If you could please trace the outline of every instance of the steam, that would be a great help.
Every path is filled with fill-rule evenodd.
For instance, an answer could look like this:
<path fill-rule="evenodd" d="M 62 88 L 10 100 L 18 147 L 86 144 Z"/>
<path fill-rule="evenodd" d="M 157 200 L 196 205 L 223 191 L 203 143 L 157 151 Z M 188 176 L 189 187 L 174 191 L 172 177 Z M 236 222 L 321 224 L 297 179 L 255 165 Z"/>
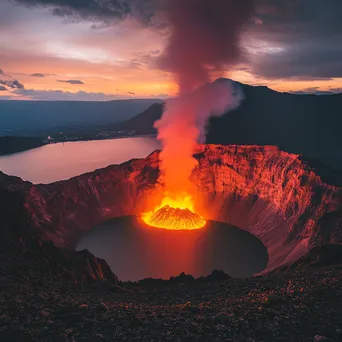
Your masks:
<path fill-rule="evenodd" d="M 205 129 L 209 116 L 218 116 L 227 111 L 238 107 L 244 95 L 238 86 L 234 92 L 234 82 L 227 82 L 208 84 L 202 86 L 191 92 L 174 99 L 167 101 L 165 110 L 161 119 L 154 124 L 158 131 L 158 139 L 162 141 L 163 147 L 160 156 L 161 163 L 160 167 L 166 189 L 167 195 L 178 201 L 183 197 L 190 192 L 190 176 L 197 162 L 192 156 L 198 142 L 204 142 L 205 138 Z"/>
<path fill-rule="evenodd" d="M 161 170 L 167 196 L 176 200 L 190 193 L 190 177 L 193 169 L 196 165 L 196 161 L 192 156 L 198 142 L 205 139 L 205 128 L 210 116 L 219 116 L 226 112 L 235 108 L 239 105 L 243 97 L 241 89 L 231 82 L 222 82 L 210 83 L 212 73 L 223 68 L 227 69 L 239 60 L 241 53 L 239 42 L 240 33 L 253 12 L 253 4 L 251 0 L 168 0 L 165 7 L 165 15 L 171 27 L 171 33 L 168 44 L 159 61 L 161 67 L 173 73 L 179 88 L 179 97 L 166 102 L 165 112 L 160 120 L 155 123 L 158 133 L 158 139 L 162 141 L 163 148 L 160 156 L 161 160 Z"/>

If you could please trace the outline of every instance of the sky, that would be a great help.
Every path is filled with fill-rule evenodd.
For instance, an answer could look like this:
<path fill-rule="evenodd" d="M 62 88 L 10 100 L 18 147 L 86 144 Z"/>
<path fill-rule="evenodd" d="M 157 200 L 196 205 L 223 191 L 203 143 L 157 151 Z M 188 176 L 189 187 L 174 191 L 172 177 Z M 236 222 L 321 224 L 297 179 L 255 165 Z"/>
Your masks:
<path fill-rule="evenodd" d="M 176 95 L 177 89 L 170 72 L 160 69 L 158 58 L 162 53 L 169 36 L 169 27 L 163 16 L 161 0 L 0 0 L 0 99 L 37 100 L 86 100 L 102 101 L 126 98 L 165 98 Z M 221 70 L 217 77 L 226 77 L 251 85 L 265 85 L 277 91 L 324 94 L 342 92 L 342 0 L 255 0 L 255 13 L 246 27 L 241 37 L 243 56 L 233 68 Z"/>

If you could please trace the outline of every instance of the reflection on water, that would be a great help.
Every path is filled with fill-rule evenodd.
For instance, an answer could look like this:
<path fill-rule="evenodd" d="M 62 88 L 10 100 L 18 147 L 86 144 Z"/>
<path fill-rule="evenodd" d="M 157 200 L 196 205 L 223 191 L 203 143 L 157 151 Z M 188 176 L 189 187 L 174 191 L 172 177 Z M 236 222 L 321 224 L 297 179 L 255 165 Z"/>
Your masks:
<path fill-rule="evenodd" d="M 223 270 L 228 274 L 235 277 L 247 277 L 259 272 L 265 268 L 268 260 L 267 251 L 263 244 L 254 236 L 235 227 L 216 222 L 208 222 L 205 228 L 199 230 L 175 231 L 152 228 L 145 226 L 140 220 L 131 216 L 112 220 L 88 232 L 78 243 L 76 250 L 87 249 L 95 255 L 106 260 L 113 272 L 122 280 L 129 280 L 134 281 L 150 277 L 167 279 L 171 276 L 175 276 L 183 272 L 199 277 L 209 275 L 213 269 Z"/>
<path fill-rule="evenodd" d="M 160 149 L 160 145 L 158 141 L 151 137 L 138 137 L 132 138 L 89 141 L 71 142 L 51 144 L 35 149 L 7 156 L 0 157 L 0 170 L 6 174 L 17 176 L 34 183 L 49 183 L 70 178 L 75 176 L 114 164 L 118 164 L 134 158 L 143 158 L 155 150 Z"/>

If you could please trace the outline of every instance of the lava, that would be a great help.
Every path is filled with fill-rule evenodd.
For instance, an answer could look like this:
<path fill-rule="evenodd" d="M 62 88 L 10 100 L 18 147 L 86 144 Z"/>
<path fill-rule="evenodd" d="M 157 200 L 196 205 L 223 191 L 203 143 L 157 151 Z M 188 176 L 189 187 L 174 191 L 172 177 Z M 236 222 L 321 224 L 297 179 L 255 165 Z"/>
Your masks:
<path fill-rule="evenodd" d="M 148 225 L 152 227 L 173 230 L 190 230 L 199 229 L 204 227 L 206 223 L 205 219 L 195 212 L 193 204 L 190 196 L 184 196 L 181 200 L 177 201 L 170 199 L 172 198 L 165 197 L 161 205 L 156 208 L 152 211 L 143 214 L 142 218 L 144 222 Z"/>

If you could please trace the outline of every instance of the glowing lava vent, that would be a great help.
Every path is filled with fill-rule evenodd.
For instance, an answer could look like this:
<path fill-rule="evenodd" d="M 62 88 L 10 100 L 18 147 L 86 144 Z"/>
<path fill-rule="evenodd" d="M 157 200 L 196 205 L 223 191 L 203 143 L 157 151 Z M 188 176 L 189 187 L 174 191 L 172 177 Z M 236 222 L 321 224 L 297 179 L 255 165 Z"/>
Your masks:
<path fill-rule="evenodd" d="M 194 212 L 193 205 L 190 197 L 185 197 L 185 199 L 181 201 L 174 201 L 169 198 L 165 198 L 160 206 L 154 210 L 150 212 L 143 214 L 142 218 L 144 222 L 148 225 L 152 227 L 173 230 L 188 230 L 199 229 L 205 226 L 206 222 L 203 217 Z"/>

